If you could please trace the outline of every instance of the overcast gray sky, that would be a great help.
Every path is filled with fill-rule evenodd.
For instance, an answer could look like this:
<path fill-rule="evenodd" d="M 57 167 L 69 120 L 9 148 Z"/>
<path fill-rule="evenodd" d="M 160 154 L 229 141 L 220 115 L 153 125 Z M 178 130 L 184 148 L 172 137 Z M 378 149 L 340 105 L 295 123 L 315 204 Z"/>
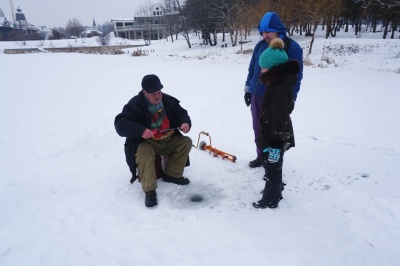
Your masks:
<path fill-rule="evenodd" d="M 111 18 L 133 18 L 138 8 L 148 3 L 159 3 L 159 0 L 13 0 L 15 9 L 19 6 L 25 15 L 28 22 L 36 26 L 43 26 L 54 27 L 58 26 L 65 27 L 69 19 L 76 18 L 85 26 L 90 26 L 92 24 L 93 17 L 98 25 L 111 20 Z M 9 21 L 12 21 L 12 18 L 10 4 L 10 0 L 0 0 L 0 7 Z"/>

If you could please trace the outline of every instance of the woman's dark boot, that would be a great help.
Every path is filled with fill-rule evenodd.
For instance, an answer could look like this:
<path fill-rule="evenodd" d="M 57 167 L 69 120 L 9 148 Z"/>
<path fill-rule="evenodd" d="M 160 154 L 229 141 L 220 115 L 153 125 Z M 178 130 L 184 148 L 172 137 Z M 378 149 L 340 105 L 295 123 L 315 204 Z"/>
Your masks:
<path fill-rule="evenodd" d="M 249 166 L 252 168 L 254 168 L 262 166 L 262 163 L 261 158 L 256 158 L 256 159 L 249 162 Z"/>

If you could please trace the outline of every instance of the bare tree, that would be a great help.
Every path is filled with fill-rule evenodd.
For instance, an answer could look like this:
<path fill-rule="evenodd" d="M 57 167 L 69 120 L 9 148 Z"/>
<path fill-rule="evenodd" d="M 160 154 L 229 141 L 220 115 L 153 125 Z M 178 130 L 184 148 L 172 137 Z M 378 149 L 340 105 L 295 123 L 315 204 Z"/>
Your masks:
<path fill-rule="evenodd" d="M 48 39 L 51 40 L 57 40 L 62 39 L 64 38 L 64 34 L 58 29 L 57 28 L 53 28 L 50 33 Z"/>
<path fill-rule="evenodd" d="M 143 36 L 142 36 L 144 40 L 146 45 L 151 45 L 151 35 L 153 26 L 154 18 L 152 12 L 152 5 L 148 0 L 145 4 L 141 5 L 136 13 L 137 18 L 138 17 L 142 17 L 146 18 L 146 22 L 144 22 L 142 26 L 146 29 L 143 33 Z"/>
<path fill-rule="evenodd" d="M 79 37 L 80 35 L 84 30 L 84 28 L 82 24 L 80 24 L 79 20 L 75 19 L 71 19 L 73 20 L 69 20 L 69 21 L 66 25 L 64 32 L 66 38 L 73 37 L 71 36 Z"/>
<path fill-rule="evenodd" d="M 218 0 L 217 14 L 221 20 L 219 27 L 224 29 L 226 28 L 230 35 L 232 45 L 237 45 L 237 41 L 238 35 L 242 36 L 244 34 L 247 15 L 245 12 L 245 8 L 246 0 Z"/>
<path fill-rule="evenodd" d="M 336 35 L 337 30 L 340 29 L 341 23 L 342 13 L 343 15 L 345 5 L 345 1 L 343 0 L 331 0 L 329 4 L 326 8 L 324 14 L 324 19 L 326 26 L 326 31 L 325 38 L 327 39 L 330 35 L 333 37 L 337 36 Z"/>
<path fill-rule="evenodd" d="M 250 6 L 251 13 L 252 13 L 251 17 L 248 18 L 251 19 L 253 25 L 256 26 L 257 26 L 260 21 L 260 20 L 264 14 L 268 11 L 272 11 L 272 9 L 270 7 L 270 2 L 272 1 L 257 1 L 257 2 L 254 6 Z"/>
<path fill-rule="evenodd" d="M 313 42 L 314 42 L 315 34 L 318 24 L 322 22 L 324 18 L 330 17 L 337 4 L 336 2 L 342 0 L 300 0 L 299 3 L 301 8 L 305 13 L 309 28 L 308 27 L 309 33 L 312 37 L 310 44 L 309 50 L 308 54 L 311 54 Z"/>
<path fill-rule="evenodd" d="M 164 0 L 164 15 L 165 21 L 167 25 L 167 30 L 171 39 L 172 43 L 174 40 L 173 36 L 176 32 L 177 34 L 177 30 L 179 27 L 179 12 L 177 4 L 177 1 L 173 0 Z"/>
<path fill-rule="evenodd" d="M 359 23 L 362 19 L 363 14 L 363 10 L 362 6 L 363 2 L 361 1 L 348 0 L 344 0 L 344 7 L 341 13 L 342 18 L 343 16 L 344 24 L 344 31 L 347 32 L 349 31 L 349 25 L 353 27 L 354 25 L 355 27 L 355 35 L 357 35 L 359 30 L 359 29 L 358 25 L 361 23 Z"/>
<path fill-rule="evenodd" d="M 80 22 L 77 18 L 72 18 L 74 19 L 70 19 L 66 25 L 65 32 L 65 34 L 67 37 L 76 36 L 78 37 L 84 30 L 84 28 Z"/>
<path fill-rule="evenodd" d="M 222 20 L 221 16 L 218 15 L 218 3 L 214 0 L 186 0 L 184 11 L 187 18 L 188 25 L 195 30 L 201 31 L 204 44 L 209 44 L 213 46 L 217 44 L 216 36 L 216 32 Z M 213 39 L 211 39 L 211 34 L 213 35 Z"/>
<path fill-rule="evenodd" d="M 180 31 L 181 33 L 184 37 L 187 43 L 189 48 L 191 48 L 190 38 L 189 33 L 189 29 L 186 22 L 186 17 L 184 12 L 183 14 L 183 9 L 181 5 L 180 0 L 175 0 L 176 3 L 178 8 L 179 15 L 181 22 Z"/>
<path fill-rule="evenodd" d="M 391 26 L 394 32 L 397 27 L 399 21 L 400 13 L 400 0 L 379 0 L 381 1 L 374 0 L 370 0 L 364 2 L 364 7 L 372 17 L 371 22 L 373 28 L 373 32 L 376 32 L 376 28 L 379 21 L 383 21 L 383 27 L 384 31 L 383 33 L 383 37 L 385 40 L 389 31 L 389 27 Z M 395 36 L 392 34 L 392 38 Z"/>
<path fill-rule="evenodd" d="M 113 24 L 110 22 L 106 22 L 98 26 L 98 30 L 102 32 L 103 34 L 103 36 L 105 36 L 111 32 L 113 32 L 114 28 L 113 30 Z"/>
<path fill-rule="evenodd" d="M 304 22 L 302 19 L 304 15 L 300 8 L 299 10 L 298 1 L 296 0 L 289 0 L 283 2 L 285 3 L 278 6 L 276 6 L 278 15 L 282 21 L 287 29 L 287 35 L 292 36 L 295 30 L 298 32 Z M 301 31 L 300 29 L 300 33 L 301 35 Z"/>

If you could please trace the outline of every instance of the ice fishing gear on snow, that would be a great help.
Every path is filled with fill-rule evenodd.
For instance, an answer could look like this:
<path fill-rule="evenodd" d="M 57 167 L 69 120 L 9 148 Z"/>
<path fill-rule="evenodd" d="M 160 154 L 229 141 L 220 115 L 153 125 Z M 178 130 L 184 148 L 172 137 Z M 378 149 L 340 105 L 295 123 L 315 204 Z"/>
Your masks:
<path fill-rule="evenodd" d="M 209 133 L 202 131 L 199 133 L 197 145 L 196 146 L 192 145 L 196 148 L 198 148 L 201 150 L 208 150 L 211 154 L 212 152 L 214 157 L 220 156 L 223 158 L 221 159 L 226 159 L 232 161 L 232 162 L 236 162 L 237 157 L 233 155 L 217 149 L 212 147 L 211 141 L 211 137 Z M 201 141 L 200 143 L 200 138 L 201 134 L 203 134 L 209 137 L 209 139 L 210 145 L 206 145 L 208 144 L 204 141 Z"/>

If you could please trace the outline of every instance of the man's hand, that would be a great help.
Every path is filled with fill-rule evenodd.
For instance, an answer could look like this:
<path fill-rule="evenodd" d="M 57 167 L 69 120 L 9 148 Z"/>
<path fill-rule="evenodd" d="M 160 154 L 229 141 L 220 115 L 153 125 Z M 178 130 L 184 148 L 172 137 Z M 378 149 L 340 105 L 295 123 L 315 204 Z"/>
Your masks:
<path fill-rule="evenodd" d="M 180 126 L 180 130 L 185 133 L 188 133 L 190 129 L 190 127 L 188 123 L 184 123 Z"/>
<path fill-rule="evenodd" d="M 142 138 L 144 139 L 147 139 L 154 138 L 154 134 L 151 130 L 146 128 L 143 132 L 142 134 Z"/>

